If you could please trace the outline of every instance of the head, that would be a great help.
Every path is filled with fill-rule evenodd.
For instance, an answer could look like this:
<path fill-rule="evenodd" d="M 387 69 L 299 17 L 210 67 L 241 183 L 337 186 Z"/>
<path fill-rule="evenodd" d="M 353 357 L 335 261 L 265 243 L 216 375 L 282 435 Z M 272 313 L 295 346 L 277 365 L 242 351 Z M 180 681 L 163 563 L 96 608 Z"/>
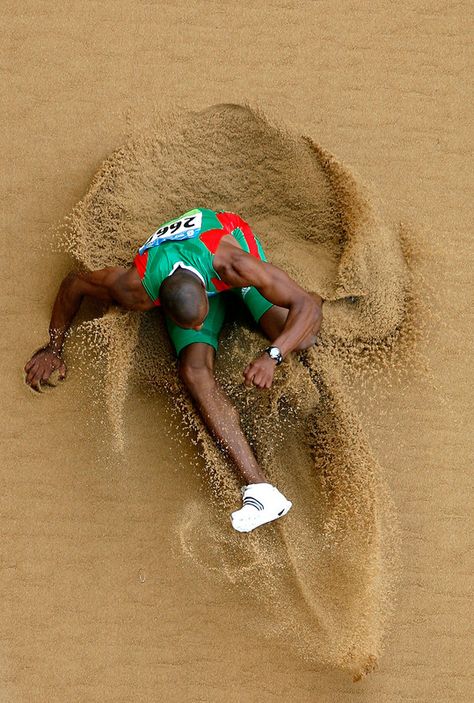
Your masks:
<path fill-rule="evenodd" d="M 165 278 L 160 287 L 159 296 L 161 305 L 165 313 L 179 326 L 188 329 L 200 329 L 208 313 L 209 305 L 206 291 L 199 277 L 187 269 L 178 268 L 172 275 Z"/>

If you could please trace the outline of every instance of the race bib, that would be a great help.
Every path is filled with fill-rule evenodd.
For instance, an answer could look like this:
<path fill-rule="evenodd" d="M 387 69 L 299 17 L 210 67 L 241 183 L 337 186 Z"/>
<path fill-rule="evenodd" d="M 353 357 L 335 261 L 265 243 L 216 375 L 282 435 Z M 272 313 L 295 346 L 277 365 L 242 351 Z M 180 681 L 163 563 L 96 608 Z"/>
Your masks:
<path fill-rule="evenodd" d="M 179 218 L 173 220 L 166 223 L 156 230 L 139 249 L 139 253 L 142 254 L 148 249 L 159 245 L 168 241 L 175 241 L 184 240 L 196 237 L 200 234 L 202 223 L 202 212 L 197 209 L 187 212 Z"/>

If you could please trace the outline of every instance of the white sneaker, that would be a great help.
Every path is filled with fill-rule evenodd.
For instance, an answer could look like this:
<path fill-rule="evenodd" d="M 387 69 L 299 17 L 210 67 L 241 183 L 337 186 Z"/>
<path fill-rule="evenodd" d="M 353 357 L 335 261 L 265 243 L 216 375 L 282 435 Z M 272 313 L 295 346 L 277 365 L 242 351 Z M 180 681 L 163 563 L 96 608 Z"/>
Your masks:
<path fill-rule="evenodd" d="M 234 529 L 240 532 L 249 532 L 262 525 L 284 516 L 291 509 L 292 505 L 278 489 L 269 483 L 260 483 L 258 484 L 251 484 L 242 488 L 243 500 L 243 507 L 239 510 L 232 513 L 231 519 Z"/>

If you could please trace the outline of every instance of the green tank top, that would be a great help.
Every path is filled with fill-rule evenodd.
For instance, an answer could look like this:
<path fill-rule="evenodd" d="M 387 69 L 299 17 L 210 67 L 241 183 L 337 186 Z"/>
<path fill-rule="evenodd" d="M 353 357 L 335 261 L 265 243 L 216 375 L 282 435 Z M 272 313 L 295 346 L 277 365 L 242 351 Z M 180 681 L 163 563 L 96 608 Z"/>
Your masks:
<path fill-rule="evenodd" d="M 222 281 L 213 266 L 214 255 L 222 237 L 231 233 L 245 251 L 266 261 L 262 247 L 251 231 L 250 226 L 239 216 L 234 213 L 212 210 L 205 208 L 196 208 L 160 226 L 140 249 L 134 261 L 145 289 L 150 298 L 159 306 L 159 290 L 163 280 L 180 267 L 190 270 L 200 277 L 209 296 L 215 295 L 231 287 Z"/>

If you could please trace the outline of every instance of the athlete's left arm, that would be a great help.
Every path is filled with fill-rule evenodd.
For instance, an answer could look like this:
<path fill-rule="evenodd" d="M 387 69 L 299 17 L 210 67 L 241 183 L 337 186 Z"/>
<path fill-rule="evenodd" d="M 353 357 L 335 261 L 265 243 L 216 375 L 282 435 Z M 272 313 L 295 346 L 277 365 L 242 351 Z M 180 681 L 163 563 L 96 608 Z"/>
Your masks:
<path fill-rule="evenodd" d="M 302 288 L 281 269 L 267 262 L 262 261 L 233 247 L 234 251 L 227 258 L 225 263 L 218 272 L 222 279 L 233 287 L 255 286 L 264 297 L 274 304 L 288 309 L 289 313 L 282 332 L 271 344 L 279 348 L 283 356 L 294 350 L 309 336 L 318 333 L 322 318 L 322 298 L 310 294 Z"/>

